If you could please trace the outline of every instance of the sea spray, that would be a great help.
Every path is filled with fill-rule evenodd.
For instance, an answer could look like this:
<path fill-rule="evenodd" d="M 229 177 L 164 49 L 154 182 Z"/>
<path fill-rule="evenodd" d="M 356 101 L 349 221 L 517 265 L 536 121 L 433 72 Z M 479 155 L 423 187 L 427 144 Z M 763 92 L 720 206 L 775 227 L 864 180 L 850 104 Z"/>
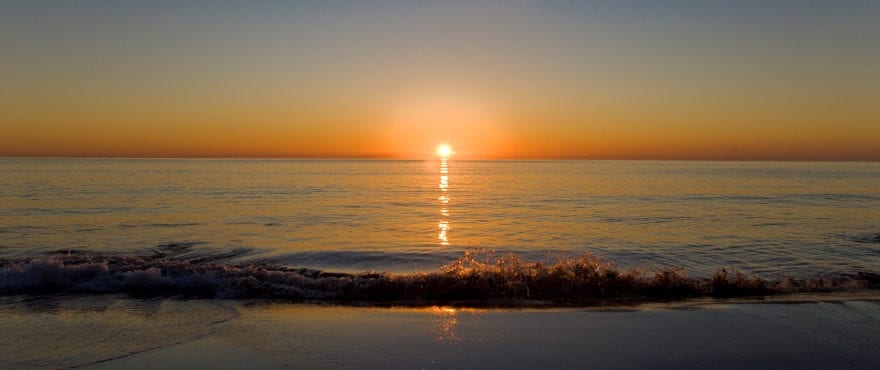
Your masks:
<path fill-rule="evenodd" d="M 42 257 L 0 260 L 0 294 L 78 293 L 83 294 L 124 293 L 140 296 L 176 296 L 206 298 L 236 298 L 269 299 L 355 305 L 398 305 L 527 306 L 532 305 L 579 306 L 673 300 L 698 297 L 738 297 L 773 295 L 791 293 L 875 289 L 880 288 L 880 275 L 865 272 L 822 277 L 765 279 L 719 268 L 712 277 L 704 278 L 690 277 L 683 268 L 669 267 L 654 269 L 619 269 L 615 264 L 588 253 L 575 257 L 560 258 L 553 264 L 526 261 L 512 254 L 499 256 L 487 251 L 468 251 L 463 256 L 435 271 L 396 274 L 372 271 L 350 274 L 256 263 L 242 264 L 184 260 L 157 254 L 150 256 L 115 255 L 87 253 L 61 254 Z"/>

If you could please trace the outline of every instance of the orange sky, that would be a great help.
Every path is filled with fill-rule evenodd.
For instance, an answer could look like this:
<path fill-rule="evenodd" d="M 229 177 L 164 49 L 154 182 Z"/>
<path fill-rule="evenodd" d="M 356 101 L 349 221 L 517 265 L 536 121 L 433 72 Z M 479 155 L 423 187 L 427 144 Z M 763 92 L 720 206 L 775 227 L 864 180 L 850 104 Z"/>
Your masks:
<path fill-rule="evenodd" d="M 718 6 L 574 4 L 550 1 L 538 4 L 452 2 L 447 4 L 382 1 L 370 4 L 263 4 L 207 10 L 211 3 L 166 5 L 144 8 L 129 4 L 80 5 L 14 1 L 0 16 L 0 46 L 5 51 L 0 63 L 0 156 L 249 157 L 339 157 L 426 158 L 441 141 L 451 143 L 458 158 L 503 158 L 880 160 L 876 140 L 880 135 L 880 48 L 875 40 L 880 31 L 880 7 L 861 3 L 830 12 L 816 4 L 757 7 L 740 4 Z"/>

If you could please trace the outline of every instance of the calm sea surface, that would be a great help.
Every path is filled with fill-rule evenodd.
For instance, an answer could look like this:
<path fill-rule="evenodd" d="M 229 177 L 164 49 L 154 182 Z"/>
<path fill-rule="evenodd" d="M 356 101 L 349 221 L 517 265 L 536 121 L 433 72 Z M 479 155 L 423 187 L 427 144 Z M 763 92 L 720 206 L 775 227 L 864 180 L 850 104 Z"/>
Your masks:
<path fill-rule="evenodd" d="M 880 270 L 880 163 L 605 161 L 466 161 L 266 160 L 174 160 L 0 159 L 0 257 L 19 258 L 70 250 L 121 254 L 178 253 L 182 258 L 211 259 L 229 262 L 265 261 L 281 265 L 350 271 L 409 271 L 436 268 L 461 256 L 465 250 L 479 248 L 518 255 L 528 260 L 552 262 L 561 257 L 591 252 L 625 267 L 681 266 L 693 275 L 704 275 L 721 266 L 762 275 L 808 275 Z"/>

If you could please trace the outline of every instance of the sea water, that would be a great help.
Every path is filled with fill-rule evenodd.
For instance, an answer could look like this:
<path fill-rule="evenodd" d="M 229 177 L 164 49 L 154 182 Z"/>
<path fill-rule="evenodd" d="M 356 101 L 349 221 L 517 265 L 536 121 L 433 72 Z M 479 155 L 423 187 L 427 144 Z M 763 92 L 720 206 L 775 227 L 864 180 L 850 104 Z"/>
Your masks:
<path fill-rule="evenodd" d="M 717 311 L 712 309 L 607 313 L 547 310 L 551 307 L 610 305 L 697 298 L 693 302 L 715 302 L 706 298 L 806 292 L 793 300 L 876 300 L 880 259 L 880 162 L 461 161 L 441 158 L 421 161 L 359 160 L 101 159 L 0 159 L 0 349 L 0 368 L 143 367 L 209 366 L 334 368 L 346 364 L 435 368 L 477 366 L 487 359 L 568 367 L 583 363 L 583 348 L 598 348 L 604 356 L 586 355 L 591 364 L 630 358 L 601 348 L 623 348 L 635 338 L 649 338 L 650 343 L 687 343 L 699 337 L 697 348 L 693 368 L 709 353 L 748 353 L 764 348 L 793 353 L 832 342 L 822 358 L 810 358 L 796 366 L 820 368 L 839 363 L 870 364 L 876 349 L 866 344 L 876 326 L 877 303 L 815 304 L 802 314 L 793 308 Z M 344 308 L 333 304 L 418 307 L 412 310 Z M 540 311 L 482 311 L 481 307 L 543 307 Z M 734 342 L 717 341 L 733 333 Z M 757 345 L 743 352 L 743 342 Z M 777 364 L 792 364 L 777 355 Z M 638 335 L 653 326 L 651 336 Z"/>
<path fill-rule="evenodd" d="M 465 161 L 438 158 L 426 160 L 186 159 L 0 159 L 0 259 L 12 261 L 69 253 L 120 256 L 164 255 L 184 260 L 232 264 L 263 263 L 279 266 L 349 272 L 365 271 L 394 272 L 433 271 L 472 250 L 490 251 L 500 255 L 513 254 L 527 261 L 549 262 L 587 252 L 623 267 L 681 267 L 693 276 L 707 276 L 720 267 L 760 276 L 806 276 L 880 271 L 880 162 L 566 161 Z"/>

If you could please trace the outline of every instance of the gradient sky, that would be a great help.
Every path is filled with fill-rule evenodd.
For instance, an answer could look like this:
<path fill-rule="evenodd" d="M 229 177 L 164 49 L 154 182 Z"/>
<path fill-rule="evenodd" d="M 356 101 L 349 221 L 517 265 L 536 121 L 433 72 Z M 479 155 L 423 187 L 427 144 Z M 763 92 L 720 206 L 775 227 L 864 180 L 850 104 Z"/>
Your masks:
<path fill-rule="evenodd" d="M 440 142 L 450 142 L 460 158 L 804 159 L 880 159 L 880 2 L 874 1 L 528 1 L 265 1 L 6 1 L 0 5 L 0 156 L 165 156 L 350 157 L 423 158 Z"/>

